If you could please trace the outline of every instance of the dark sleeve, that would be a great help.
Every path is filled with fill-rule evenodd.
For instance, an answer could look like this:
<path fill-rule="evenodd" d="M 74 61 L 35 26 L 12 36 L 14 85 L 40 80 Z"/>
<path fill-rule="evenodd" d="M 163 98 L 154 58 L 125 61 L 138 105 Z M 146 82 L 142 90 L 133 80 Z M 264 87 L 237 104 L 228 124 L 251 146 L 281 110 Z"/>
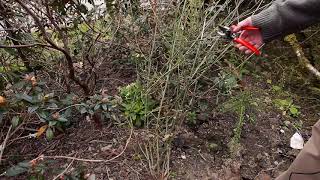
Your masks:
<path fill-rule="evenodd" d="M 307 27 L 320 21 L 320 0 L 276 0 L 270 7 L 256 15 L 252 16 L 253 25 L 261 29 L 264 41 L 267 42 L 272 40 L 280 36 L 295 32 L 303 29 Z"/>

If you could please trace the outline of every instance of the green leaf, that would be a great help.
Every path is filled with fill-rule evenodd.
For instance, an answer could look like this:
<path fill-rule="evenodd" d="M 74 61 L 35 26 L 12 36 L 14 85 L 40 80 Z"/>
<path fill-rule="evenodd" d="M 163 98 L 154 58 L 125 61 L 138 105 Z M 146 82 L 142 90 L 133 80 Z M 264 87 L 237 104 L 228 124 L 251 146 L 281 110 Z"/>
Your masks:
<path fill-rule="evenodd" d="M 48 140 L 52 140 L 53 136 L 53 132 L 51 128 L 48 128 L 46 131 L 46 137 Z"/>
<path fill-rule="evenodd" d="M 72 109 L 71 108 L 67 108 L 69 109 L 65 110 L 64 115 L 64 117 L 70 117 L 72 114 Z"/>
<path fill-rule="evenodd" d="M 87 113 L 87 111 L 85 107 L 82 107 L 80 110 L 81 115 L 82 114 Z"/>
<path fill-rule="evenodd" d="M 296 107 L 292 106 L 291 106 L 289 110 L 291 115 L 295 117 L 297 117 L 300 113 L 298 109 Z"/>
<path fill-rule="evenodd" d="M 47 118 L 49 115 L 49 113 L 44 111 L 42 111 L 38 113 L 39 116 L 44 119 L 48 119 Z"/>
<path fill-rule="evenodd" d="M 58 105 L 54 103 L 52 103 L 46 108 L 49 109 L 58 109 Z"/>
<path fill-rule="evenodd" d="M 206 111 L 208 108 L 208 103 L 204 101 L 200 101 L 199 103 L 199 107 L 202 111 Z"/>
<path fill-rule="evenodd" d="M 24 161 L 17 164 L 20 166 L 26 168 L 30 168 L 31 166 L 30 161 Z"/>
<path fill-rule="evenodd" d="M 61 102 L 65 105 L 72 105 L 73 103 L 73 98 L 76 96 L 73 94 L 68 94 L 65 99 L 61 100 Z"/>
<path fill-rule="evenodd" d="M 13 87 L 20 90 L 21 89 L 25 86 L 26 82 L 27 81 L 21 81 L 13 85 Z"/>
<path fill-rule="evenodd" d="M 13 127 L 14 128 L 18 126 L 20 119 L 18 116 L 14 116 L 11 121 L 11 123 Z"/>
<path fill-rule="evenodd" d="M 109 110 L 108 109 L 108 105 L 106 104 L 102 104 L 102 109 L 105 111 Z"/>
<path fill-rule="evenodd" d="M 63 122 L 67 122 L 68 121 L 65 117 L 61 116 L 58 118 L 58 121 Z"/>
<path fill-rule="evenodd" d="M 272 80 L 270 79 L 268 79 L 267 82 L 268 84 L 272 84 Z"/>
<path fill-rule="evenodd" d="M 5 172 L 5 176 L 10 177 L 17 176 L 28 171 L 31 166 L 31 164 L 29 162 L 25 161 L 26 162 L 21 162 L 17 164 L 17 165 L 10 168 Z"/>
<path fill-rule="evenodd" d="M 283 89 L 282 88 L 278 86 L 274 85 L 273 87 L 272 85 L 272 89 L 275 91 L 279 91 Z"/>
<path fill-rule="evenodd" d="M 30 106 L 32 107 L 28 107 L 28 113 L 31 114 L 35 112 L 39 107 L 37 106 Z"/>
<path fill-rule="evenodd" d="M 96 104 L 94 108 L 94 111 L 96 111 L 100 108 L 100 104 Z"/>
<path fill-rule="evenodd" d="M 95 112 L 91 109 L 89 109 L 88 113 L 91 115 L 95 114 L 93 113 Z"/>
<path fill-rule="evenodd" d="M 39 179 L 35 176 L 32 176 L 28 177 L 28 180 L 37 180 Z"/>
<path fill-rule="evenodd" d="M 35 91 L 40 92 L 44 91 L 39 87 L 37 85 L 35 88 Z M 39 85 L 39 84 L 38 83 L 38 85 Z"/>
<path fill-rule="evenodd" d="M 51 113 L 44 111 L 39 112 L 38 114 L 40 118 L 39 118 L 41 122 L 45 122 L 50 120 L 51 119 L 50 114 Z"/>
<path fill-rule="evenodd" d="M 16 97 L 20 100 L 24 100 L 30 103 L 33 103 L 33 97 L 26 94 L 17 94 Z"/>
<path fill-rule="evenodd" d="M 57 123 L 57 121 L 49 121 L 49 127 L 55 126 Z"/>
<path fill-rule="evenodd" d="M 2 123 L 3 118 L 4 120 L 4 112 L 0 111 L 0 126 Z"/>
<path fill-rule="evenodd" d="M 80 24 L 79 23 L 78 27 L 81 32 L 86 33 L 88 30 L 89 32 L 89 28 L 90 29 L 88 25 L 84 23 Z"/>
<path fill-rule="evenodd" d="M 141 121 L 138 119 L 135 121 L 135 125 L 138 127 L 141 127 L 142 125 Z"/>
<path fill-rule="evenodd" d="M 47 94 L 43 97 L 45 98 L 49 98 L 47 99 L 52 98 L 54 97 L 54 93 L 50 93 L 48 94 Z"/>

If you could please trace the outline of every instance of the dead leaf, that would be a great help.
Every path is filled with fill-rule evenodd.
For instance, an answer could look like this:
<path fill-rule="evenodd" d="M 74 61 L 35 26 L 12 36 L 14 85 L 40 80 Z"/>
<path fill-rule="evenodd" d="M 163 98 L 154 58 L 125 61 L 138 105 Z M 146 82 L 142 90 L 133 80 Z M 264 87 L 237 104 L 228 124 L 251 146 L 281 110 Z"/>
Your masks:
<path fill-rule="evenodd" d="M 3 96 L 0 96 L 0 107 L 1 107 L 5 106 L 7 101 L 6 100 Z"/>
<path fill-rule="evenodd" d="M 96 178 L 95 174 L 87 174 L 83 177 L 87 180 L 95 180 Z"/>
<path fill-rule="evenodd" d="M 41 127 L 37 130 L 36 134 L 36 138 L 37 136 L 38 138 L 45 132 L 48 127 L 48 125 L 45 125 Z"/>
<path fill-rule="evenodd" d="M 36 86 L 37 84 L 37 82 L 35 76 L 32 76 L 30 80 L 32 84 L 32 86 Z"/>
<path fill-rule="evenodd" d="M 163 141 L 166 141 L 174 135 L 170 134 L 166 134 L 163 139 Z"/>
<path fill-rule="evenodd" d="M 255 180 L 271 180 L 272 178 L 267 174 L 263 172 L 259 174 L 260 175 L 256 177 Z"/>
<path fill-rule="evenodd" d="M 52 114 L 52 118 L 56 120 L 60 118 L 60 116 L 59 112 L 55 112 L 57 113 Z"/>

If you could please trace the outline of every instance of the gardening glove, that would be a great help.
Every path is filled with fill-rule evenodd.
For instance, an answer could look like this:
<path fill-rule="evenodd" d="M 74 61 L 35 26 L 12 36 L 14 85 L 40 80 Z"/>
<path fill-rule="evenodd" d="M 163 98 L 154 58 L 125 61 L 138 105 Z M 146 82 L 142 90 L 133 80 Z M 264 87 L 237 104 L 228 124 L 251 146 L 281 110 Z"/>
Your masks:
<path fill-rule="evenodd" d="M 250 31 L 244 30 L 243 32 L 242 30 L 240 37 L 253 45 L 257 48 L 260 48 L 263 44 L 263 40 L 262 35 L 260 31 Z M 238 32 L 240 31 L 242 27 L 249 26 L 253 26 L 252 19 L 253 18 L 249 17 L 248 18 L 240 22 L 239 24 L 231 26 L 232 31 L 234 32 Z M 253 52 L 246 47 L 240 44 L 236 44 L 235 46 L 241 51 L 246 53 L 244 54 L 252 54 Z"/>

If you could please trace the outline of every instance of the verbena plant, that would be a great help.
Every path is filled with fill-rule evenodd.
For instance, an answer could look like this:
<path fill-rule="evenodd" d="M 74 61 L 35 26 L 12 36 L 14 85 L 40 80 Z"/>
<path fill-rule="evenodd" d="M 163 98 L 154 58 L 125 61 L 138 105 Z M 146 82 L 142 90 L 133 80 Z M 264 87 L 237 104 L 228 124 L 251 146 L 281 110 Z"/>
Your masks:
<path fill-rule="evenodd" d="M 152 6 L 150 10 L 153 13 L 148 22 L 154 26 L 150 39 L 151 42 L 149 51 L 143 51 L 143 46 L 137 48 L 136 53 L 139 54 L 138 68 L 139 80 L 144 87 L 146 95 L 158 100 L 159 104 L 156 112 L 145 120 L 154 122 L 155 137 L 154 142 L 148 145 L 154 148 L 143 148 L 151 170 L 155 175 L 162 176 L 168 176 L 170 167 L 170 141 L 167 137 L 171 134 L 174 134 L 177 127 L 190 117 L 190 113 L 198 100 L 209 92 L 213 93 L 212 99 L 217 98 L 217 94 L 231 94 L 229 93 L 219 93 L 221 90 L 230 92 L 239 77 L 237 77 L 231 83 L 227 82 L 229 78 L 221 78 L 220 74 L 227 73 L 224 77 L 227 77 L 234 72 L 225 65 L 234 63 L 233 67 L 240 67 L 249 59 L 243 60 L 241 55 L 235 55 L 232 45 L 225 42 L 217 35 L 218 25 L 230 25 L 247 16 L 259 9 L 264 7 L 261 1 L 251 2 L 253 6 L 249 9 L 241 11 L 239 7 L 245 5 L 247 1 L 238 0 L 234 1 L 229 0 L 216 2 L 207 6 L 203 1 L 197 0 L 186 0 L 181 2 L 173 8 L 162 10 L 158 7 Z M 240 118 L 240 124 L 244 123 Z"/>

